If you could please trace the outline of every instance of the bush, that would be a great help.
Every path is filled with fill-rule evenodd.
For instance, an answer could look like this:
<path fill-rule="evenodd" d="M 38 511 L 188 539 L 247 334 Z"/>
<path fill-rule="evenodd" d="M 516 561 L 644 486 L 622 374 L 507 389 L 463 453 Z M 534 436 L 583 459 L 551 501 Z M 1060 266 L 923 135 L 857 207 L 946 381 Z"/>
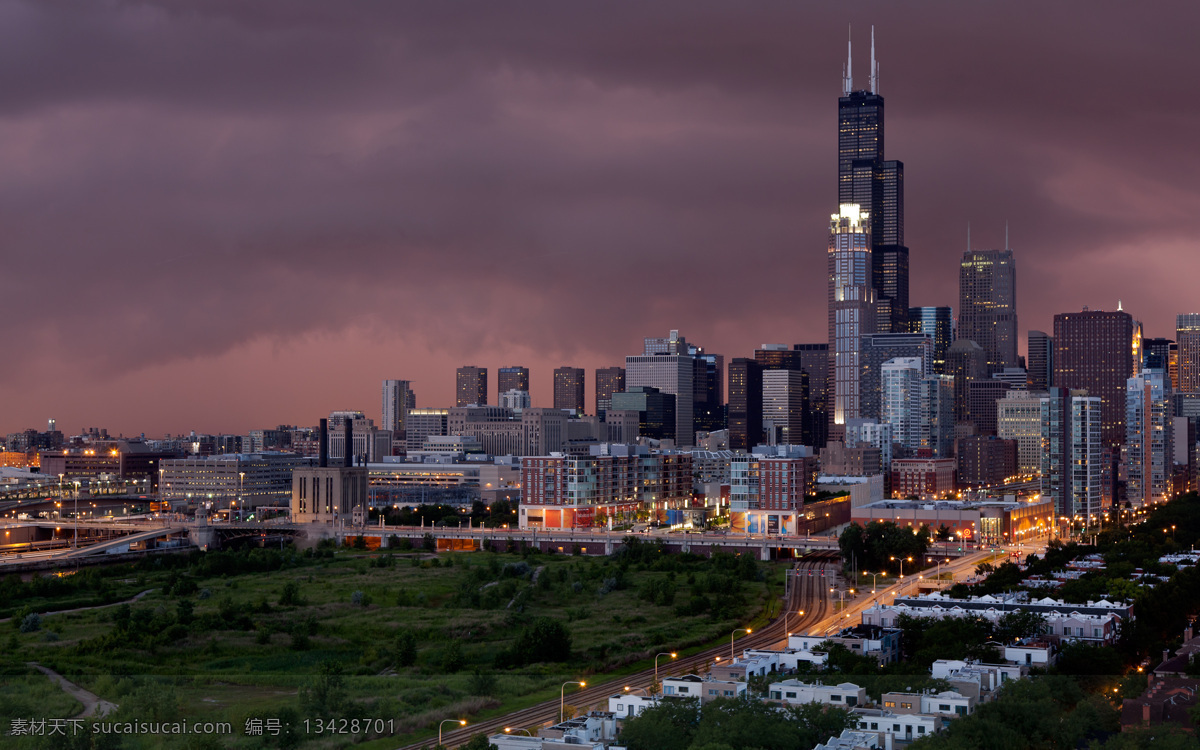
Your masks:
<path fill-rule="evenodd" d="M 462 652 L 461 644 L 456 640 L 452 640 L 442 652 L 440 663 L 441 668 L 448 674 L 452 674 L 461 670 L 465 665 L 465 658 Z"/>
<path fill-rule="evenodd" d="M 41 627 L 41 622 L 42 618 L 36 613 L 29 613 L 20 621 L 19 629 L 21 633 L 29 633 L 38 631 Z"/>
<path fill-rule="evenodd" d="M 278 604 L 281 606 L 303 606 L 305 602 L 300 593 L 300 587 L 298 582 L 293 580 L 286 583 L 283 588 Z"/>

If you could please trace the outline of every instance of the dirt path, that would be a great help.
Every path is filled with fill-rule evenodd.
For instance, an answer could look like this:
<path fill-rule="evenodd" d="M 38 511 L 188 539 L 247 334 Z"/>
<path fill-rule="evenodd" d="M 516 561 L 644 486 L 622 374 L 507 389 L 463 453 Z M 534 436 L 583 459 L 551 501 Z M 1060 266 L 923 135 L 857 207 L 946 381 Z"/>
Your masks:
<path fill-rule="evenodd" d="M 151 588 L 139 593 L 127 600 L 100 605 L 96 605 L 71 609 L 37 613 L 43 618 L 51 615 L 77 612 L 104 608 L 118 606 L 124 604 L 133 604 L 156 589 Z M 7 622 L 12 618 L 2 618 L 0 623 Z"/>
<path fill-rule="evenodd" d="M 73 718 L 85 718 L 95 716 L 106 716 L 118 708 L 117 704 L 102 700 L 94 694 L 67 680 L 57 673 L 35 662 L 28 662 L 27 664 L 39 670 L 66 692 L 81 703 L 84 707 L 82 712 Z"/>

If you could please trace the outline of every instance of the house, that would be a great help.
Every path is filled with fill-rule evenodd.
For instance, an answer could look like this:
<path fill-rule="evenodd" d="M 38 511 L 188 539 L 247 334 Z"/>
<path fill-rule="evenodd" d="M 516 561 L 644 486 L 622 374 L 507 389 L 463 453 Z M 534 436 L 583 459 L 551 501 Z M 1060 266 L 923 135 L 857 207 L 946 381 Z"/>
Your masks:
<path fill-rule="evenodd" d="M 939 693 L 927 692 L 918 693 L 900 692 L 883 693 L 879 704 L 885 709 L 900 714 L 926 714 L 947 717 L 966 716 L 973 713 L 976 703 L 976 698 L 953 691 L 944 691 Z"/>
<path fill-rule="evenodd" d="M 1122 730 L 1171 724 L 1177 725 L 1194 734 L 1197 728 L 1189 712 L 1197 705 L 1197 695 L 1200 688 L 1200 680 L 1151 674 L 1146 691 L 1136 698 L 1122 700 L 1121 723 Z"/>
<path fill-rule="evenodd" d="M 744 651 L 742 656 L 732 660 L 719 660 L 711 668 L 709 673 L 713 679 L 732 681 L 745 681 L 751 676 L 763 676 L 778 671 L 779 665 L 778 652 L 763 650 Z"/>
<path fill-rule="evenodd" d="M 1022 665 L 1004 665 L 984 664 L 969 660 L 936 660 L 931 667 L 931 676 L 937 679 L 946 679 L 953 689 L 962 694 L 972 697 L 978 702 L 985 702 L 991 699 L 1002 684 L 1011 679 L 1020 679 L 1028 675 L 1028 668 Z"/>
<path fill-rule="evenodd" d="M 674 677 L 663 678 L 662 685 L 663 696 L 669 697 L 700 698 L 701 702 L 705 703 L 718 698 L 731 698 L 746 695 L 747 683 L 742 681 L 712 679 L 712 677 L 701 677 L 693 674 Z"/>
<path fill-rule="evenodd" d="M 918 713 L 905 714 L 894 712 L 889 709 L 869 708 L 856 708 L 853 712 L 855 716 L 858 731 L 878 732 L 885 748 L 893 747 L 897 743 L 906 743 L 939 732 L 945 725 L 940 717 Z"/>
<path fill-rule="evenodd" d="M 624 719 L 639 715 L 643 711 L 658 704 L 660 696 L 640 695 L 627 692 L 611 695 L 608 700 L 608 709 L 617 719 Z"/>
<path fill-rule="evenodd" d="M 900 645 L 901 633 L 899 629 L 864 623 L 845 628 L 832 635 L 791 635 L 788 639 L 789 648 L 811 651 L 826 642 L 842 645 L 855 654 L 874 658 L 882 665 L 897 661 L 900 655 Z"/>
<path fill-rule="evenodd" d="M 490 735 L 487 740 L 501 750 L 603 750 L 615 740 L 617 717 L 614 713 L 593 711 L 583 716 L 571 718 L 557 724 L 539 729 L 537 736 L 505 733 Z"/>
<path fill-rule="evenodd" d="M 1054 644 L 1044 638 L 1027 638 L 1004 647 L 1004 657 L 1007 662 L 1030 667 L 1040 667 L 1044 668 L 1053 665 L 1058 659 L 1058 650 Z"/>
<path fill-rule="evenodd" d="M 878 734 L 872 732 L 854 731 L 846 728 L 841 734 L 815 746 L 812 750 L 875 750 L 881 747 Z"/>
<path fill-rule="evenodd" d="M 768 690 L 768 700 L 786 705 L 802 705 L 815 702 L 838 707 L 853 708 L 867 703 L 866 689 L 850 683 L 828 686 L 821 683 L 807 683 L 794 679 L 790 679 L 770 684 Z"/>
<path fill-rule="evenodd" d="M 778 651 L 763 649 L 746 650 L 746 655 L 765 655 L 772 656 L 777 662 L 779 672 L 791 672 L 797 670 L 802 662 L 818 667 L 823 667 L 828 660 L 828 655 L 823 652 L 813 652 L 808 650 L 789 648 Z"/>

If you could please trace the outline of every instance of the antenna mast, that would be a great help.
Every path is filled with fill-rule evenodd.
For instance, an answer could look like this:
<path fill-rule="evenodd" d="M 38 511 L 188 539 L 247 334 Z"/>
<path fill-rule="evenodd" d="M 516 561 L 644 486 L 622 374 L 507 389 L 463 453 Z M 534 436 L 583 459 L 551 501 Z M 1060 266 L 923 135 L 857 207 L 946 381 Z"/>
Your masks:
<path fill-rule="evenodd" d="M 871 64 L 869 76 L 869 88 L 872 93 L 878 93 L 878 67 L 875 56 L 874 29 L 872 24 L 871 31 Z"/>
<path fill-rule="evenodd" d="M 847 61 L 844 68 L 843 83 L 843 88 L 844 96 L 849 96 L 853 90 L 852 69 L 851 38 L 850 37 L 850 26 L 848 26 L 848 32 Z"/>

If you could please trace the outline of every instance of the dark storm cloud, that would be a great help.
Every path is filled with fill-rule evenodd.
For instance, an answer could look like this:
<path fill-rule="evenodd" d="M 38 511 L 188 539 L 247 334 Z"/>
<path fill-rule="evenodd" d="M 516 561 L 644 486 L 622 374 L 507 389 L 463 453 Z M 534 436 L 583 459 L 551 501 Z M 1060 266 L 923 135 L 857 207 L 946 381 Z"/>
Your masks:
<path fill-rule="evenodd" d="M 1154 13 L 1119 3 L 893 3 L 809 6 L 793 3 L 309 3 L 281 2 L 124 3 L 0 2 L 0 243 L 5 323 L 0 344 L 38 366 L 6 368 L 0 386 L 37 393 L 43 369 L 82 359 L 99 379 L 126 379 L 147 368 L 214 362 L 258 341 L 303 343 L 362 324 L 397 350 L 433 352 L 441 371 L 405 359 L 406 372 L 370 372 L 367 381 L 420 374 L 431 404 L 450 397 L 448 362 L 524 350 L 534 366 L 610 364 L 639 349 L 640 338 L 674 328 L 729 357 L 744 356 L 762 342 L 820 341 L 825 337 L 824 243 L 834 192 L 836 108 L 847 23 L 854 23 L 856 85 L 866 84 L 869 25 L 874 22 L 888 113 L 887 156 L 905 161 L 913 304 L 956 304 L 958 259 L 971 220 L 976 247 L 1001 245 L 1008 220 L 1018 260 L 1020 326 L 1049 330 L 1052 314 L 1082 306 L 1115 308 L 1117 297 L 1157 335 L 1169 335 L 1174 313 L 1192 308 L 1197 163 L 1191 4 L 1158 4 Z M 247 357 L 242 381 L 251 385 L 271 363 Z M 28 422 L 50 408 L 43 392 L 29 399 Z"/>

